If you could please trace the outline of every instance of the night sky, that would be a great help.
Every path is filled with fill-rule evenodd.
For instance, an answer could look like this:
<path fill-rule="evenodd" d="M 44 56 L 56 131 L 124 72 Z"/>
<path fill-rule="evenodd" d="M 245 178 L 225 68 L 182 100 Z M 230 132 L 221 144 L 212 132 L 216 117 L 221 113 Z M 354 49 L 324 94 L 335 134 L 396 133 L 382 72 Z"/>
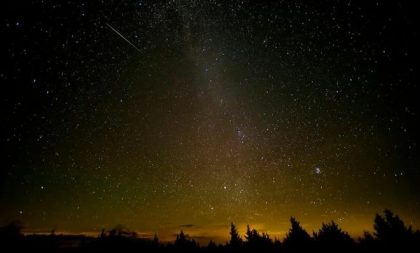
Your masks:
<path fill-rule="evenodd" d="M 310 233 L 332 219 L 352 235 L 361 235 L 364 230 L 371 230 L 375 213 L 389 207 L 415 228 L 420 226 L 420 170 L 418 140 L 418 73 L 414 63 L 418 50 L 418 31 L 414 18 L 418 14 L 408 1 L 297 1 L 205 0 L 69 1 L 36 0 L 30 1 L 6 1 L 1 11 L 1 117 L 0 224 L 18 219 L 24 222 L 27 232 L 99 233 L 100 229 L 122 224 L 146 237 L 156 233 L 164 240 L 171 240 L 180 229 L 200 240 L 214 239 L 221 242 L 227 239 L 230 222 L 235 222 L 243 233 L 246 223 L 281 239 L 290 226 L 288 220 L 293 214 Z"/>

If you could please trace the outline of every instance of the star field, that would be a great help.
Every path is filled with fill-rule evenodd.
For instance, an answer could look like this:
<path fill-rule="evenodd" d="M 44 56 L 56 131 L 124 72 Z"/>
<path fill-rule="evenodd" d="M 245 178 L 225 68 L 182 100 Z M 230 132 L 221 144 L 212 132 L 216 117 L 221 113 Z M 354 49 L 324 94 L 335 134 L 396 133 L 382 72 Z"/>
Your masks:
<path fill-rule="evenodd" d="M 374 213 L 389 207 L 400 214 L 404 220 L 418 228 L 420 220 L 418 139 L 417 68 L 414 63 L 418 30 L 414 26 L 414 10 L 406 1 L 357 3 L 352 1 L 326 1 L 310 4 L 299 1 L 202 1 L 182 0 L 160 1 L 39 1 L 8 2 L 1 19 L 3 35 L 1 82 L 2 131 L 1 142 L 4 162 L 0 173 L 0 222 L 19 219 L 25 222 L 27 232 L 57 231 L 94 233 L 121 223 L 148 236 L 155 233 L 166 239 L 182 228 L 194 236 L 225 240 L 231 222 L 237 223 L 242 231 L 247 223 L 276 236 L 283 236 L 289 225 L 288 218 L 296 215 L 308 230 L 317 229 L 322 222 L 334 220 L 352 234 L 359 235 L 365 230 L 370 230 Z"/>

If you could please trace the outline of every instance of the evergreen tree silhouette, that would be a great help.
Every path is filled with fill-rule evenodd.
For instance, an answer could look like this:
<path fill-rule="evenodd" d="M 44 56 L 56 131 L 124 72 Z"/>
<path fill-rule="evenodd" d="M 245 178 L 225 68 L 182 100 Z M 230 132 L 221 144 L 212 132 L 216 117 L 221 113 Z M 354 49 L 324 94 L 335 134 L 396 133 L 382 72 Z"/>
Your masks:
<path fill-rule="evenodd" d="M 194 239 L 188 239 L 187 234 L 186 236 L 182 229 L 179 234 L 176 237 L 176 239 L 174 245 L 176 249 L 177 250 L 181 252 L 193 252 L 196 248 L 198 246 Z"/>
<path fill-rule="evenodd" d="M 374 234 L 376 237 L 378 239 L 385 242 L 402 241 L 408 238 L 413 233 L 411 227 L 406 227 L 403 221 L 399 217 L 398 215 L 394 215 L 392 211 L 386 209 L 383 216 L 376 214 L 374 222 L 374 230 L 375 230 Z"/>
<path fill-rule="evenodd" d="M 411 226 L 407 227 L 398 215 L 394 215 L 394 213 L 388 209 L 385 209 L 383 216 L 376 214 L 374 221 L 374 236 L 379 242 L 382 248 L 385 249 L 402 250 L 402 249 L 406 250 L 414 248 L 420 250 L 419 242 L 417 237 L 416 239 L 416 234 L 418 231 L 414 232 Z"/>
<path fill-rule="evenodd" d="M 156 233 L 155 232 L 153 239 L 153 244 L 155 245 L 159 245 L 160 241 L 159 243 L 159 239 Z"/>
<path fill-rule="evenodd" d="M 131 232 L 124 227 L 119 225 L 110 230 L 103 229 L 98 238 L 89 238 L 82 236 L 53 234 L 49 235 L 23 235 L 21 223 L 16 222 L 0 227 L 0 252 L 60 252 L 63 245 L 79 240 L 79 247 L 66 250 L 63 252 L 162 252 L 175 253 L 179 252 L 188 253 L 262 253 L 317 252 L 420 252 L 420 231 L 414 231 L 410 226 L 406 226 L 399 216 L 386 209 L 382 215 L 376 214 L 374 221 L 374 233 L 365 232 L 363 237 L 356 242 L 333 221 L 326 223 L 311 237 L 294 217 L 290 217 L 291 227 L 287 233 L 283 243 L 276 239 L 274 243 L 266 232 L 260 233 L 248 225 L 244 239 L 242 239 L 235 224 L 230 223 L 230 241 L 224 245 L 217 245 L 211 239 L 207 247 L 201 247 L 182 230 L 177 235 L 174 243 L 162 244 L 155 233 L 153 238 L 146 239 L 138 237 L 135 232 Z"/>
<path fill-rule="evenodd" d="M 177 234 L 175 242 L 175 244 L 184 244 L 187 240 L 187 239 L 182 229 L 179 234 Z"/>
<path fill-rule="evenodd" d="M 305 231 L 295 217 L 291 217 L 290 220 L 291 223 L 291 227 L 286 236 L 283 243 L 285 248 L 288 252 L 301 252 L 307 250 L 311 247 L 312 241 L 312 239 L 306 230 Z"/>
<path fill-rule="evenodd" d="M 261 234 L 255 229 L 250 229 L 250 225 L 247 225 L 247 229 L 245 237 L 246 239 L 246 247 L 248 251 L 253 252 L 267 252 L 271 251 L 274 247 L 272 246 L 274 245 L 269 236 L 266 232 Z"/>
<path fill-rule="evenodd" d="M 247 241 L 247 244 L 250 245 L 256 244 L 255 243 L 258 236 L 258 232 L 254 229 L 251 230 L 249 225 L 247 225 L 247 229 L 245 237 Z"/>
<path fill-rule="evenodd" d="M 213 251 L 212 252 L 217 250 L 217 246 L 215 242 L 212 240 L 210 240 L 207 246 L 207 248 L 209 251 Z"/>
<path fill-rule="evenodd" d="M 354 247 L 354 243 L 353 239 L 349 236 L 347 232 L 343 231 L 333 220 L 331 223 L 323 223 L 321 229 L 316 233 L 314 233 L 314 239 L 318 249 L 328 252 L 351 252 Z"/>
<path fill-rule="evenodd" d="M 365 230 L 363 237 L 359 238 L 359 244 L 358 246 L 360 250 L 360 252 L 374 252 L 376 248 L 377 251 L 380 247 L 379 246 L 378 240 L 370 233 L 366 231 Z"/>
<path fill-rule="evenodd" d="M 236 227 L 235 224 L 231 223 L 230 235 L 230 239 L 229 244 L 231 247 L 236 248 L 240 247 L 242 244 L 242 239 L 238 232 Z"/>
<path fill-rule="evenodd" d="M 106 233 L 104 227 L 101 231 L 100 236 L 99 234 L 99 238 L 105 238 L 106 237 Z"/>

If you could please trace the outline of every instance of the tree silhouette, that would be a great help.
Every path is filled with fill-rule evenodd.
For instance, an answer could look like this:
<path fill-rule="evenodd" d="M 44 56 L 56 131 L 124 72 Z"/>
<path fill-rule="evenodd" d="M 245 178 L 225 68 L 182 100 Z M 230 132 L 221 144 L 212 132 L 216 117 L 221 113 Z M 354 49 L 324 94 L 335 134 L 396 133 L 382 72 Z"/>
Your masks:
<path fill-rule="evenodd" d="M 360 252 L 373 252 L 378 249 L 380 248 L 378 240 L 370 233 L 366 231 L 365 230 L 363 237 L 359 238 L 359 244 L 358 246 L 360 250 Z"/>
<path fill-rule="evenodd" d="M 99 238 L 105 238 L 106 236 L 106 232 L 104 228 L 101 230 L 100 236 L 99 234 Z"/>
<path fill-rule="evenodd" d="M 0 239 L 5 240 L 17 240 L 22 238 L 24 236 L 23 235 L 21 231 L 23 227 L 22 223 L 19 221 L 14 221 L 2 227 L 0 227 Z"/>
<path fill-rule="evenodd" d="M 159 241 L 158 235 L 155 233 L 153 238 L 153 242 L 155 245 L 159 245 L 160 242 Z"/>
<path fill-rule="evenodd" d="M 182 229 L 179 234 L 176 237 L 175 245 L 176 243 L 180 244 L 185 243 L 183 242 L 187 241 L 187 239 L 183 231 Z"/>
<path fill-rule="evenodd" d="M 307 232 L 308 231 L 304 230 L 296 218 L 292 217 L 290 218 L 291 226 L 291 227 L 286 236 L 283 243 L 285 248 L 286 249 L 290 252 L 299 252 L 304 251 L 309 249 L 312 243 L 312 240 L 310 236 Z"/>
<path fill-rule="evenodd" d="M 17 248 L 21 248 L 22 244 L 21 245 L 22 240 L 23 242 L 24 236 L 21 231 L 23 227 L 22 223 L 19 221 L 14 221 L 4 226 L 0 227 L 0 245 L 3 249 L 7 249 L 12 250 L 10 249 L 15 248 L 14 251 Z M 1 247 L 0 250 L 1 252 Z"/>
<path fill-rule="evenodd" d="M 48 235 L 25 235 L 21 233 L 22 226 L 20 222 L 11 223 L 0 227 L 0 252 L 132 252 L 162 252 L 175 253 L 179 252 L 186 253 L 259 253 L 318 252 L 352 252 L 356 253 L 369 252 L 420 252 L 420 231 L 414 231 L 410 226 L 406 226 L 399 216 L 386 209 L 382 215 L 376 214 L 373 225 L 374 233 L 365 232 L 363 237 L 356 242 L 333 221 L 325 224 L 311 237 L 294 217 L 290 218 L 291 226 L 282 244 L 279 240 L 272 241 L 267 233 L 260 233 L 248 225 L 244 239 L 242 239 L 235 224 L 230 223 L 230 241 L 224 245 L 217 245 L 211 240 L 206 247 L 199 247 L 198 243 L 181 230 L 174 243 L 161 243 L 156 235 L 152 238 L 139 238 L 135 232 L 131 232 L 123 226 L 119 225 L 109 230 L 103 229 L 98 238 L 72 235 L 62 235 L 55 233 Z M 75 243 L 79 241 L 79 246 L 64 249 L 63 246 Z"/>
<path fill-rule="evenodd" d="M 256 243 L 258 239 L 259 235 L 256 229 L 253 229 L 251 230 L 249 225 L 247 225 L 247 229 L 245 237 L 247 241 L 247 244 L 252 245 Z"/>
<path fill-rule="evenodd" d="M 247 229 L 245 237 L 247 241 L 246 242 L 247 249 L 253 252 L 267 252 L 273 249 L 273 243 L 267 233 L 263 233 L 261 234 L 255 229 L 250 229 L 250 225 L 247 225 Z"/>
<path fill-rule="evenodd" d="M 398 215 L 394 215 L 392 211 L 385 209 L 383 215 L 376 214 L 374 221 L 374 236 L 380 243 L 384 248 L 400 249 L 403 248 L 407 249 L 415 246 L 419 248 L 418 238 L 416 241 L 416 234 L 419 231 L 413 232 L 413 231 L 411 226 L 407 227 Z"/>
<path fill-rule="evenodd" d="M 217 244 L 212 240 L 210 240 L 207 246 L 207 248 L 211 251 L 215 251 L 217 248 Z"/>
<path fill-rule="evenodd" d="M 314 239 L 316 244 L 319 249 L 330 252 L 348 252 L 352 251 L 354 242 L 352 238 L 348 234 L 348 233 L 343 231 L 333 220 L 331 223 L 323 223 L 321 229 L 316 233 L 314 233 Z"/>
<path fill-rule="evenodd" d="M 406 227 L 403 221 L 399 217 L 398 215 L 394 215 L 392 211 L 386 209 L 383 216 L 376 214 L 374 222 L 374 230 L 375 230 L 374 234 L 376 237 L 378 239 L 385 242 L 402 241 L 409 238 L 413 232 L 411 227 Z"/>
<path fill-rule="evenodd" d="M 124 226 L 119 224 L 120 225 L 117 225 L 109 231 L 108 235 L 111 237 L 115 237 L 118 236 L 118 237 L 127 235 L 128 234 L 127 230 Z"/>
<path fill-rule="evenodd" d="M 176 249 L 176 250 L 188 252 L 194 251 L 194 249 L 198 246 L 194 239 L 190 239 L 188 238 L 183 231 L 182 229 L 178 235 L 177 233 L 176 239 L 174 245 Z"/>
<path fill-rule="evenodd" d="M 235 224 L 231 223 L 230 235 L 230 239 L 229 244 L 231 247 L 236 248 L 240 247 L 242 244 L 242 239 L 238 232 L 236 227 Z"/>

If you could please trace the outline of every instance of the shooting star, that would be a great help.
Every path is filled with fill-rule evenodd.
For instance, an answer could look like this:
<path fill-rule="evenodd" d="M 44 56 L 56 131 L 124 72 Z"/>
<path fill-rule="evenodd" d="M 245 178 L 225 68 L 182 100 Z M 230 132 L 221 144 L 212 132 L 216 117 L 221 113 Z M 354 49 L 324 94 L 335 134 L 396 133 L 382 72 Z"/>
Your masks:
<path fill-rule="evenodd" d="M 117 30 L 110 25 L 111 24 L 106 23 L 107 26 L 114 32 L 128 43 L 135 49 L 139 52 L 141 52 L 139 48 L 138 48 L 131 42 L 126 38 Z"/>

